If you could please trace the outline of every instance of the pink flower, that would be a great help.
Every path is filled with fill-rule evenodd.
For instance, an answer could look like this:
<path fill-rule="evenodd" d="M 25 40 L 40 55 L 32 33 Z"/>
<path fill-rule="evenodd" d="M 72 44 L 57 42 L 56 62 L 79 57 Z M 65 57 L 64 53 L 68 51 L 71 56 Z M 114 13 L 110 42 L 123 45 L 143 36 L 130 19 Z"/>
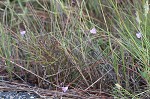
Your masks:
<path fill-rule="evenodd" d="M 68 86 L 66 87 L 61 87 L 62 91 L 65 92 L 68 90 Z"/>
<path fill-rule="evenodd" d="M 92 28 L 90 31 L 91 34 L 96 34 L 97 30 L 96 32 L 96 28 Z"/>
<path fill-rule="evenodd" d="M 137 38 L 142 38 L 142 33 L 138 32 L 139 33 L 136 33 Z"/>
<path fill-rule="evenodd" d="M 20 33 L 23 37 L 26 33 L 26 31 L 20 31 Z"/>

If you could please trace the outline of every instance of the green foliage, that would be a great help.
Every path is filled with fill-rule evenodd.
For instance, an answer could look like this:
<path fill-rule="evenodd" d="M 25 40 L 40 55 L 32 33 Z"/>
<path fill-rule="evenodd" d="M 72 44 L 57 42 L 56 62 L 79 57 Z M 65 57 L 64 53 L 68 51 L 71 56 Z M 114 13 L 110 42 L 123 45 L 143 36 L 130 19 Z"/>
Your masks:
<path fill-rule="evenodd" d="M 27 82 L 31 82 L 28 77 L 28 75 L 33 75 L 32 79 L 35 79 L 39 87 L 43 87 L 59 88 L 62 83 L 72 88 L 79 88 L 85 91 L 92 89 L 100 89 L 100 90 L 108 93 L 112 93 L 114 97 L 121 98 L 125 97 L 128 98 L 141 98 L 142 93 L 148 95 L 149 91 L 147 89 L 150 83 L 150 69 L 149 65 L 150 57 L 150 25 L 148 4 L 147 4 L 146 0 L 133 0 L 133 2 L 124 0 L 120 3 L 115 0 L 94 0 L 96 1 L 88 0 L 41 0 L 14 0 L 10 1 L 8 0 L 2 2 L 2 7 L 0 15 L 0 52 L 1 64 L 6 66 L 6 69 L 13 80 L 16 75 L 20 79 Z M 114 87 L 116 83 L 120 84 L 121 90 Z M 23 71 L 22 75 L 27 77 L 23 78 L 18 75 Z M 43 82 L 47 82 L 49 85 L 43 85 Z"/>

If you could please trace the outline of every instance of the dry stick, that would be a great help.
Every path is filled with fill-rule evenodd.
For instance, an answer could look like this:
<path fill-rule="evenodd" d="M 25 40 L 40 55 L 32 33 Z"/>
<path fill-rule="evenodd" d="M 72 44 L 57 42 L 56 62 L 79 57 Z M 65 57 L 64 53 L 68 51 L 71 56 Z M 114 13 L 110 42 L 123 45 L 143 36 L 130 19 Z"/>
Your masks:
<path fill-rule="evenodd" d="M 98 79 L 87 88 L 83 91 L 86 91 L 95 84 L 101 79 L 108 73 L 113 69 L 110 69 L 110 70 L 106 72 L 103 76 Z"/>
<path fill-rule="evenodd" d="M 2 59 L 7 60 L 11 63 L 14 64 L 24 70 L 28 72 L 41 79 L 50 84 L 54 85 L 56 87 L 61 88 L 59 86 L 54 84 L 51 82 L 50 82 L 47 80 L 36 74 L 29 70 L 18 64 L 17 64 L 14 62 L 5 58 L 1 56 L 0 56 Z"/>

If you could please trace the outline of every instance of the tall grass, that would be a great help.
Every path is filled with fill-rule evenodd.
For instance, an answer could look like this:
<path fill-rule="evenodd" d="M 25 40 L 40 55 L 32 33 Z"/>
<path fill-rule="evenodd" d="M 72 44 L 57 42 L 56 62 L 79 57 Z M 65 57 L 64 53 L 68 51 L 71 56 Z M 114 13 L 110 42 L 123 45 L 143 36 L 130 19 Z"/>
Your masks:
<path fill-rule="evenodd" d="M 94 0 L 96 1 L 88 0 L 64 0 L 66 1 L 58 0 L 23 0 L 25 1 L 17 0 L 10 2 L 8 1 L 0 1 L 3 7 L 0 14 L 3 15 L 1 19 L 0 30 L 1 50 L 0 48 L 1 65 L 8 71 L 10 79 L 18 79 L 31 84 L 36 84 L 40 87 L 53 89 L 57 89 L 63 86 L 69 86 L 70 89 L 79 89 L 84 91 L 99 90 L 100 94 L 102 92 L 111 93 L 115 97 L 121 98 L 125 97 L 140 98 L 144 94 L 146 94 L 148 98 L 149 89 L 148 91 L 150 81 L 149 74 L 149 50 L 150 46 L 149 13 L 145 10 L 147 6 L 146 1 L 136 0 L 131 1 L 129 0 L 121 3 L 114 0 Z M 90 32 L 94 27 L 96 30 L 96 34 Z M 118 83 L 121 87 L 119 89 L 114 85 Z M 21 34 L 22 30 L 27 32 L 25 34 Z M 143 35 L 138 38 L 137 35 Z"/>
<path fill-rule="evenodd" d="M 136 0 L 138 1 L 133 1 L 133 3 L 130 3 L 130 1 L 124 2 L 122 3 L 122 7 L 118 6 L 117 4 L 112 1 L 110 2 L 112 6 L 113 10 L 113 13 L 112 18 L 114 19 L 114 23 L 112 23 L 112 25 L 116 31 L 118 35 L 116 37 L 113 33 L 112 36 L 115 40 L 115 41 L 120 47 L 119 49 L 115 50 L 114 51 L 114 56 L 113 54 L 115 61 L 114 59 L 115 64 L 113 65 L 115 66 L 114 68 L 117 74 L 121 76 L 118 77 L 118 83 L 122 85 L 126 90 L 130 91 L 133 95 L 137 93 L 135 92 L 138 91 L 142 89 L 149 88 L 149 62 L 150 58 L 149 57 L 149 42 L 150 44 L 149 36 L 149 32 L 148 25 L 149 27 L 149 22 L 148 18 L 149 14 L 146 10 L 148 10 L 149 6 L 148 1 L 144 0 L 146 1 Z M 118 72 L 121 70 L 122 70 L 123 74 Z M 128 56 L 124 55 L 128 52 Z M 140 34 L 140 37 L 138 37 L 138 34 Z M 122 79 L 120 78 L 124 78 L 124 82 Z M 116 61 L 117 59 L 117 63 L 116 65 Z M 121 68 L 123 69 L 118 69 Z"/>

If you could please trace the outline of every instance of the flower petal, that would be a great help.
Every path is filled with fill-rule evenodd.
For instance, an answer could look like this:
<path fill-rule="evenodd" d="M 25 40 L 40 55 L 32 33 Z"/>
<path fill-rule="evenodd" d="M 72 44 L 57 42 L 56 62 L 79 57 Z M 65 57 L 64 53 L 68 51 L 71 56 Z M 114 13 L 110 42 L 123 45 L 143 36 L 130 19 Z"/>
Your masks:
<path fill-rule="evenodd" d="M 97 30 L 96 32 L 96 28 L 94 28 L 90 30 L 90 33 L 95 34 L 96 34 Z"/>
<path fill-rule="evenodd" d="M 66 92 L 68 90 L 68 86 L 66 87 L 61 87 L 63 92 Z"/>
<path fill-rule="evenodd" d="M 26 31 L 20 31 L 20 33 L 23 37 L 26 33 Z"/>
<path fill-rule="evenodd" d="M 137 38 L 141 38 L 142 37 L 142 33 L 138 32 L 139 33 L 136 33 Z"/>

